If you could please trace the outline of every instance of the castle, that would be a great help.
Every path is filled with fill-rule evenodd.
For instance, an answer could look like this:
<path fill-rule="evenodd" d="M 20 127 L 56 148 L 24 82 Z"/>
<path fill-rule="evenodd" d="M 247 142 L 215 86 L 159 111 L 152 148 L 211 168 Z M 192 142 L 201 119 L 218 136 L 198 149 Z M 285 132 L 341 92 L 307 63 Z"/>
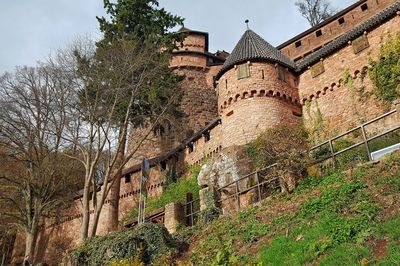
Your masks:
<path fill-rule="evenodd" d="M 251 29 L 246 30 L 234 49 L 230 54 L 224 51 L 211 53 L 208 48 L 209 38 L 208 33 L 181 28 L 188 35 L 183 43 L 174 53 L 170 65 L 177 73 L 186 76 L 181 85 L 184 92 L 180 107 L 184 115 L 176 129 L 164 134 L 152 134 L 140 149 L 138 155 L 150 158 L 151 168 L 151 185 L 149 191 L 150 197 L 159 195 L 163 190 L 166 172 L 173 167 L 183 169 L 184 165 L 195 165 L 219 153 L 222 149 L 235 145 L 243 145 L 253 140 L 263 131 L 279 123 L 304 123 L 306 127 L 322 140 L 384 113 L 388 107 L 372 95 L 373 85 L 367 74 L 370 57 L 377 58 L 380 50 L 380 45 L 389 33 L 394 34 L 400 30 L 400 2 L 396 0 L 360 0 L 330 18 L 276 47 L 271 45 Z M 38 256 L 49 259 L 77 245 L 81 218 L 79 198 L 77 198 L 73 207 L 65 213 L 61 221 L 46 226 L 39 237 Z M 121 185 L 119 213 L 121 219 L 127 211 L 137 206 L 139 189 L 140 167 L 137 160 L 132 160 L 124 170 Z M 107 218 L 108 208 L 106 203 L 99 223 L 98 234 L 108 233 Z M 136 135 L 144 134 L 145 129 L 132 130 L 128 149 L 134 148 Z M 355 93 L 344 85 L 344 75 L 350 75 L 354 81 Z M 18 243 L 22 242 L 17 239 L 13 257 L 19 256 Z"/>

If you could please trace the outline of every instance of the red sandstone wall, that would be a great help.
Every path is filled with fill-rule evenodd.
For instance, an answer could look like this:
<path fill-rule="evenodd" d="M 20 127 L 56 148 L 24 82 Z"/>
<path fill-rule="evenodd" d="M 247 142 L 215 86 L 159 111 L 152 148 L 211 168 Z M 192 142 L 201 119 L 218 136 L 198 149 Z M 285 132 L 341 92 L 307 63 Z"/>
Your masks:
<path fill-rule="evenodd" d="M 390 32 L 394 33 L 400 29 L 400 17 L 396 16 L 395 18 L 383 24 L 367 34 L 370 47 L 357 54 L 354 53 L 352 45 L 350 44 L 333 54 L 323 60 L 325 72 L 317 77 L 313 78 L 309 69 L 300 76 L 299 91 L 303 104 L 303 113 L 306 126 L 311 129 L 315 126 L 316 117 L 319 109 L 322 116 L 323 124 L 323 129 L 319 136 L 321 140 L 342 132 L 354 126 L 383 114 L 388 109 L 373 95 L 373 87 L 367 72 L 369 55 L 376 59 L 380 48 L 381 38 L 386 36 Z M 343 79 L 347 68 L 354 79 L 353 88 L 343 85 Z"/>
<path fill-rule="evenodd" d="M 254 139 L 263 131 L 269 127 L 281 122 L 294 123 L 300 121 L 301 109 L 299 105 L 299 99 L 296 86 L 297 80 L 295 75 L 286 69 L 285 76 L 286 81 L 278 80 L 277 67 L 269 63 L 261 63 L 255 62 L 250 64 L 250 78 L 238 79 L 236 69 L 234 68 L 226 72 L 219 80 L 218 89 L 219 108 L 222 124 L 222 146 L 227 147 L 233 145 L 243 145 Z"/>
<path fill-rule="evenodd" d="M 171 61 L 170 65 L 174 68 L 178 67 L 187 66 L 191 66 L 195 67 L 204 68 L 206 67 L 207 59 L 206 55 L 187 53 L 178 53 L 180 54 L 175 54 Z"/>
<path fill-rule="evenodd" d="M 221 66 L 208 66 L 208 56 L 203 52 L 207 52 L 207 38 L 204 34 L 190 33 L 179 48 L 178 51 L 182 51 L 182 53 L 175 53 L 169 66 L 179 74 L 186 77 L 180 84 L 183 91 L 183 94 L 179 108 L 183 115 L 177 122 L 169 132 L 165 132 L 162 136 L 151 133 L 147 138 L 134 157 L 128 164 L 127 167 L 139 163 L 139 157 L 153 158 L 167 152 L 176 147 L 184 140 L 190 137 L 197 131 L 201 129 L 218 116 L 217 107 L 217 98 L 214 86 L 214 78 L 218 72 Z M 146 135 L 149 129 L 145 127 L 131 131 L 128 146 L 128 151 L 131 152 L 142 138 L 142 136 Z"/>
<path fill-rule="evenodd" d="M 359 1 L 355 7 L 336 19 L 327 24 L 322 23 L 322 26 L 313 28 L 309 33 L 288 43 L 284 44 L 279 47 L 281 51 L 295 61 L 296 61 L 309 54 L 317 50 L 334 39 L 350 30 L 355 26 L 365 21 L 365 20 L 378 13 L 385 8 L 397 1 L 395 0 L 365 0 L 363 1 Z M 360 10 L 363 4 L 367 4 L 368 9 L 364 11 Z M 345 21 L 343 24 L 339 24 L 338 19 L 343 17 Z M 316 32 L 321 29 L 322 35 L 317 38 Z M 297 47 L 295 43 L 301 40 L 301 46 Z"/>
<path fill-rule="evenodd" d="M 190 32 L 183 42 L 183 43 L 178 45 L 178 50 L 185 50 L 203 52 L 207 50 L 209 48 L 207 47 L 206 46 L 206 38 L 205 34 L 198 34 L 191 32 Z"/>
<path fill-rule="evenodd" d="M 188 148 L 185 151 L 185 162 L 189 165 L 199 164 L 206 159 L 211 158 L 218 154 L 222 148 L 223 137 L 222 139 L 221 125 L 218 125 L 210 131 L 210 138 L 207 142 L 204 136 L 193 143 L 193 150 L 191 153 Z"/>

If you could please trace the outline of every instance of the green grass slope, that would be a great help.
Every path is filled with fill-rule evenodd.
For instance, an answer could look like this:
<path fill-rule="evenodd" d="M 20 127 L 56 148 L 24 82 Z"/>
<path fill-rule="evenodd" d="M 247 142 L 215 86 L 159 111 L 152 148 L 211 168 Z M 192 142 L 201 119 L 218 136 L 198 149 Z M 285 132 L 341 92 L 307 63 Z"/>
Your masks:
<path fill-rule="evenodd" d="M 309 177 L 301 183 L 294 193 L 288 196 L 282 195 L 275 195 L 265 200 L 255 207 L 243 211 L 232 217 L 221 217 L 212 223 L 199 225 L 181 230 L 176 237 L 188 243 L 189 247 L 178 259 L 179 265 L 349 265 L 400 265 L 400 153 L 391 155 L 379 163 L 360 166 L 345 172 L 333 172 L 323 177 Z"/>

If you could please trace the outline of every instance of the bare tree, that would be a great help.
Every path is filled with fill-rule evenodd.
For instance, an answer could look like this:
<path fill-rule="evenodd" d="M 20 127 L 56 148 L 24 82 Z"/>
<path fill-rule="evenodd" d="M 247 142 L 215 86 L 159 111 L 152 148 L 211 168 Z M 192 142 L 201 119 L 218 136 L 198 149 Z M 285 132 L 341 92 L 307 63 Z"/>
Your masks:
<path fill-rule="evenodd" d="M 66 114 L 63 110 L 63 106 L 68 98 L 68 81 L 63 79 L 60 70 L 49 65 L 41 65 L 34 68 L 23 67 L 19 68 L 12 74 L 6 74 L 0 77 L 0 155 L 2 163 L 0 167 L 0 215 L 9 219 L 11 225 L 23 230 L 26 236 L 26 246 L 25 255 L 29 255 L 33 260 L 38 230 L 45 217 L 51 217 L 66 203 L 65 199 L 68 195 L 66 177 L 71 165 L 65 166 L 61 153 L 63 144 L 62 137 L 66 120 Z"/>
<path fill-rule="evenodd" d="M 76 150 L 78 154 L 68 155 L 81 163 L 85 169 L 83 194 L 82 199 L 82 209 L 83 220 L 81 230 L 81 240 L 96 235 L 99 218 L 104 204 L 112 188 L 120 182 L 122 168 L 131 159 L 147 136 L 162 119 L 168 118 L 169 110 L 179 98 L 179 91 L 177 85 L 178 79 L 168 68 L 170 58 L 168 54 L 160 52 L 160 47 L 150 42 L 138 42 L 133 39 L 119 41 L 111 46 L 94 48 L 90 43 L 84 41 L 75 46 L 71 57 L 71 52 L 59 56 L 72 59 L 73 68 L 67 65 L 66 69 L 75 69 L 76 74 L 74 102 L 71 103 L 69 111 L 72 117 L 67 124 L 68 133 L 64 140 L 70 143 L 70 149 Z M 137 141 L 137 147 L 126 153 L 127 132 L 130 126 L 137 126 L 147 124 L 148 132 Z M 90 209 L 94 210 L 93 220 L 89 229 L 90 215 Z M 101 183 L 96 177 L 101 167 L 102 172 Z"/>
<path fill-rule="evenodd" d="M 331 16 L 335 13 L 335 11 L 331 6 L 330 2 L 327 0 L 299 0 L 295 2 L 295 4 L 299 11 L 304 18 L 306 18 L 312 27 L 320 23 Z"/>

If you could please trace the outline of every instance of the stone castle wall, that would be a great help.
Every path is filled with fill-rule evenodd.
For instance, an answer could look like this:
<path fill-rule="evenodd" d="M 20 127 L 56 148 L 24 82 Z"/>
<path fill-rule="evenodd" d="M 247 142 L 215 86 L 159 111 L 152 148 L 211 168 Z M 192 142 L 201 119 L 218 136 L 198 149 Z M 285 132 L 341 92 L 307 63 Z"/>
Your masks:
<path fill-rule="evenodd" d="M 323 126 L 319 136 L 321 140 L 345 131 L 350 128 L 374 118 L 388 111 L 388 107 L 376 98 L 373 92 L 373 86 L 368 74 L 368 57 L 377 58 L 380 48 L 381 41 L 385 39 L 390 31 L 393 35 L 393 29 L 400 30 L 400 17 L 397 16 L 371 31 L 366 34 L 369 44 L 368 48 L 358 53 L 354 52 L 353 47 L 351 43 L 322 60 L 325 70 L 325 72 L 313 78 L 310 68 L 300 75 L 299 88 L 300 97 L 302 100 L 305 125 L 312 130 L 316 130 L 316 127 Z M 353 80 L 353 84 L 344 84 L 346 72 L 350 74 Z M 322 125 L 315 125 L 319 123 Z"/>
<path fill-rule="evenodd" d="M 219 108 L 222 124 L 222 143 L 223 147 L 235 145 L 243 145 L 253 140 L 266 129 L 279 123 L 296 123 L 300 122 L 301 112 L 298 91 L 296 87 L 297 78 L 289 69 L 284 68 L 284 80 L 278 80 L 278 66 L 270 63 L 250 62 L 248 66 L 250 75 L 246 78 L 237 79 L 237 69 L 233 68 L 226 72 L 221 78 L 218 85 Z"/>
<path fill-rule="evenodd" d="M 310 54 L 327 44 L 339 36 L 345 33 L 372 16 L 392 4 L 396 2 L 396 0 L 365 0 L 363 1 L 359 1 L 352 6 L 340 12 L 342 15 L 337 18 L 332 19 L 328 19 L 324 22 L 320 24 L 284 43 L 277 48 L 293 60 L 297 61 Z M 339 19 L 343 19 L 344 23 L 340 23 Z"/>
<path fill-rule="evenodd" d="M 218 125 L 209 131 L 207 135 L 204 135 L 198 139 L 192 142 L 193 148 L 186 148 L 184 152 L 185 156 L 184 161 L 189 165 L 197 165 L 201 163 L 205 160 L 213 157 L 217 155 L 223 148 L 222 144 L 223 140 L 221 129 L 223 129 L 219 123 Z"/>
<path fill-rule="evenodd" d="M 143 156 L 147 158 L 152 158 L 168 152 L 179 145 L 185 140 L 201 129 L 218 116 L 217 109 L 217 98 L 214 86 L 214 78 L 222 65 L 209 65 L 210 58 L 207 54 L 208 44 L 208 36 L 204 33 L 189 33 L 187 37 L 174 54 L 171 61 L 170 66 L 177 74 L 184 76 L 184 80 L 180 84 L 183 94 L 178 109 L 181 113 L 180 116 L 171 127 L 161 134 L 151 132 L 141 146 L 134 157 L 126 167 L 129 167 L 139 162 L 139 157 Z M 149 131 L 148 127 L 136 129 L 131 131 L 129 140 L 128 151 L 132 151 Z"/>

